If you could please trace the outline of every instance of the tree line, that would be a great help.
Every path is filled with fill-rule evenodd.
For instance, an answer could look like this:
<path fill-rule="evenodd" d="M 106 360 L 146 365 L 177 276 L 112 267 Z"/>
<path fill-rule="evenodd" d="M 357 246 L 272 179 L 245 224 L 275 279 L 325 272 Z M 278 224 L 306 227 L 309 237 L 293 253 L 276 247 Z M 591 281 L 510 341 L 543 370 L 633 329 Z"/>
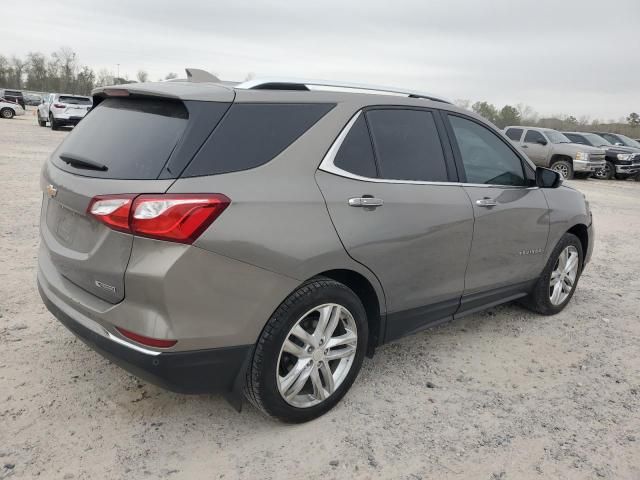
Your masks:
<path fill-rule="evenodd" d="M 562 131 L 604 131 L 620 133 L 635 138 L 640 138 L 640 115 L 634 111 L 625 118 L 607 121 L 585 116 L 578 118 L 572 115 L 561 114 L 542 118 L 532 107 L 524 104 L 513 105 L 506 105 L 499 109 L 494 105 L 485 101 L 478 101 L 473 103 L 469 100 L 460 99 L 453 102 L 458 106 L 472 111 L 488 120 L 501 129 L 513 125 L 522 125 L 549 128 Z"/>
<path fill-rule="evenodd" d="M 135 79 L 117 76 L 107 69 L 101 69 L 97 71 L 86 65 L 81 63 L 77 54 L 70 47 L 62 47 L 49 55 L 38 52 L 32 52 L 21 58 L 15 55 L 8 57 L 0 54 L 0 87 L 21 90 L 27 90 L 37 92 L 52 92 L 88 95 L 94 87 L 99 86 L 149 81 L 149 74 L 143 70 L 138 71 Z M 177 78 L 177 73 L 171 72 L 166 75 L 165 79 Z"/>

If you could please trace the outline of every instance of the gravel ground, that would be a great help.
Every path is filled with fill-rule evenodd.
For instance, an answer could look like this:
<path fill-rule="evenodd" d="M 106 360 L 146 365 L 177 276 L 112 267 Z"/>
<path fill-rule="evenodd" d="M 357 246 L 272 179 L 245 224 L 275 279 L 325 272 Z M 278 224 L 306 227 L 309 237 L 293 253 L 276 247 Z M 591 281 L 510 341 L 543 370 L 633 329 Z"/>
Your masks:
<path fill-rule="evenodd" d="M 551 318 L 534 315 L 514 304 L 500 307 L 381 347 L 373 360 L 367 360 L 354 386 L 337 408 L 314 422 L 294 427 L 276 423 L 249 406 L 239 415 L 218 396 L 179 396 L 137 380 L 86 347 L 55 320 L 42 305 L 35 286 L 40 197 L 39 170 L 46 157 L 67 134 L 38 127 L 30 111 L 26 117 L 0 122 L 0 264 L 0 478 L 172 478 L 244 478 L 277 479 L 300 478 L 508 479 L 549 478 L 582 479 L 591 478 L 640 479 L 640 259 L 640 182 L 587 180 L 573 183 L 589 197 L 598 231 L 595 252 L 569 307 Z"/>

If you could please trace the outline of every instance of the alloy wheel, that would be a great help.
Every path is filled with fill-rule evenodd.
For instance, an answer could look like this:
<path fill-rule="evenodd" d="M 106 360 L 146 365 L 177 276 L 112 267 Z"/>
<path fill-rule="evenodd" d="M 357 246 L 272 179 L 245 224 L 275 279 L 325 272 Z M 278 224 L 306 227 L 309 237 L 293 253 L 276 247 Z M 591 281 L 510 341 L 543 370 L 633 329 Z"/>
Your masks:
<path fill-rule="evenodd" d="M 550 277 L 549 292 L 549 296 L 550 300 L 553 305 L 560 305 L 569 297 L 575 285 L 579 264 L 579 254 L 577 249 L 574 245 L 569 245 L 560 253 Z"/>
<path fill-rule="evenodd" d="M 552 166 L 552 170 L 556 171 L 562 175 L 563 179 L 567 179 L 569 176 L 569 170 L 567 166 L 562 164 L 556 164 Z"/>
<path fill-rule="evenodd" d="M 280 351 L 276 375 L 279 393 L 286 402 L 295 407 L 306 408 L 319 404 L 331 396 L 346 378 L 353 364 L 357 351 L 358 337 L 357 326 L 353 316 L 345 307 L 334 303 L 328 303 L 316 307 L 308 311 L 296 322 L 287 335 Z"/>

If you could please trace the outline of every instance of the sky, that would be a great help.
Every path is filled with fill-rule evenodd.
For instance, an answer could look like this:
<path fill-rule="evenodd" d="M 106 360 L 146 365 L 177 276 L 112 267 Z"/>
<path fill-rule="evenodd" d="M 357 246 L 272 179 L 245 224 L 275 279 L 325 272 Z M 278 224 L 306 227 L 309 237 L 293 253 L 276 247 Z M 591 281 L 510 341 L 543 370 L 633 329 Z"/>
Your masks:
<path fill-rule="evenodd" d="M 72 47 L 82 62 L 97 70 L 104 68 L 134 78 L 138 70 L 145 69 L 154 81 L 173 71 L 183 76 L 185 66 L 210 70 L 225 80 L 244 80 L 248 75 L 308 78 L 396 86 L 435 94 L 450 99 L 485 100 L 498 105 L 525 103 L 542 115 L 565 114 L 604 120 L 625 118 L 631 111 L 640 111 L 640 0 L 442 0 L 344 0 L 340 1 L 214 0 L 19 0 L 21 16 L 11 23 L 6 15 L 0 25 L 0 55 L 25 55 L 31 51 L 50 53 L 62 46 Z"/>

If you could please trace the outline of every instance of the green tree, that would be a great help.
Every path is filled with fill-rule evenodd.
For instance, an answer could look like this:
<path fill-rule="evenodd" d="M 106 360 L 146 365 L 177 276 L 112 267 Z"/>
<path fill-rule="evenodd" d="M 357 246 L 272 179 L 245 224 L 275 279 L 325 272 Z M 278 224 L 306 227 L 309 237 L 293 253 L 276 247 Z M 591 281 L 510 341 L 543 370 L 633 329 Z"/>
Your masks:
<path fill-rule="evenodd" d="M 633 127 L 640 126 L 640 116 L 637 112 L 632 112 L 626 119 L 628 124 Z"/>
<path fill-rule="evenodd" d="M 496 124 L 500 128 L 504 128 L 511 125 L 520 125 L 521 121 L 520 113 L 517 108 L 509 105 L 505 105 L 500 111 Z"/>
<path fill-rule="evenodd" d="M 473 104 L 472 109 L 474 112 L 488 120 L 494 124 L 498 122 L 499 118 L 499 114 L 495 106 L 484 101 L 482 102 L 477 102 Z"/>

